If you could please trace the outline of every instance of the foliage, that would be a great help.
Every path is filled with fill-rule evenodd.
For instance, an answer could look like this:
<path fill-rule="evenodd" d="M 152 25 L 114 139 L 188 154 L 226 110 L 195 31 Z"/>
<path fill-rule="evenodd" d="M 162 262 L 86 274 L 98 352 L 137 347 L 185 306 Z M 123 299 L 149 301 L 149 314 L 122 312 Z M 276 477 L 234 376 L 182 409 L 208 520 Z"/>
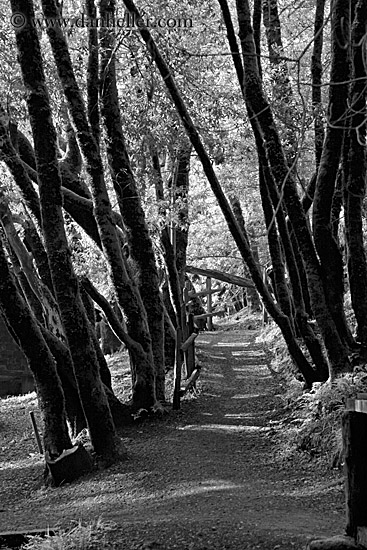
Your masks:
<path fill-rule="evenodd" d="M 114 529 L 114 524 L 101 518 L 89 524 L 84 524 L 80 521 L 76 526 L 71 529 L 57 532 L 53 535 L 49 533 L 44 536 L 29 536 L 29 542 L 22 546 L 22 550 L 84 550 L 103 549 L 108 547 L 105 538 L 107 532 Z"/>
<path fill-rule="evenodd" d="M 276 419 L 272 422 L 275 429 L 273 434 L 276 442 L 276 454 L 284 460 L 289 459 L 296 453 L 302 455 L 309 460 L 317 460 L 329 467 L 340 467 L 343 461 L 342 451 L 341 421 L 347 398 L 355 398 L 357 394 L 367 392 L 367 365 L 357 366 L 352 372 L 339 377 L 332 382 L 314 383 L 312 390 L 305 390 L 303 382 L 294 377 L 294 367 L 290 362 L 286 347 L 279 330 L 275 325 L 271 324 L 262 331 L 258 339 L 269 349 L 271 359 L 270 368 L 274 376 L 281 381 L 283 393 L 279 395 L 282 404 L 284 415 L 280 424 Z"/>

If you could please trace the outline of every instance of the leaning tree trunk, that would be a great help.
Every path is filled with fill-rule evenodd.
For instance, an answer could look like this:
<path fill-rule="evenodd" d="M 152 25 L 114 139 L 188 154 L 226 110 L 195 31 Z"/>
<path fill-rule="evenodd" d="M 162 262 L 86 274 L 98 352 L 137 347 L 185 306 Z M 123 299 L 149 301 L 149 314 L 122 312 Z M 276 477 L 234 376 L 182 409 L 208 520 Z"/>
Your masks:
<path fill-rule="evenodd" d="M 246 230 L 245 223 L 241 206 L 239 199 L 235 194 L 230 197 L 230 203 L 235 217 L 240 227 L 245 239 L 246 239 L 251 250 L 255 261 L 259 266 L 259 261 L 258 246 L 256 242 L 250 242 L 248 234 Z M 255 287 L 254 286 L 246 288 L 246 301 L 250 308 L 251 312 L 259 311 L 261 309 L 259 296 Z M 247 267 L 245 263 L 243 263 L 244 271 L 244 277 L 248 276 L 248 271 Z"/>
<path fill-rule="evenodd" d="M 98 32 L 97 26 L 91 26 L 88 30 L 88 56 L 87 79 L 88 118 L 96 143 L 99 144 L 100 140 L 100 134 L 101 130 L 100 125 L 99 98 L 99 55 Z M 91 20 L 95 20 L 97 16 L 97 12 L 94 0 L 86 0 L 85 4 L 87 15 Z"/>
<path fill-rule="evenodd" d="M 42 225 L 50 266 L 53 284 L 56 293 L 65 332 L 75 368 L 75 374 L 93 446 L 97 454 L 109 461 L 117 456 L 117 440 L 114 426 L 107 400 L 99 374 L 99 367 L 95 353 L 87 318 L 80 296 L 77 279 L 73 270 L 70 252 L 67 242 L 62 213 L 61 179 L 58 168 L 56 131 L 53 125 L 49 98 L 46 86 L 39 41 L 36 29 L 29 25 L 16 32 L 18 57 L 25 85 L 28 91 L 27 102 L 35 149 L 37 169 L 39 181 L 42 218 Z M 11 4 L 13 13 L 23 13 L 27 20 L 31 21 L 35 16 L 31 0 L 12 0 Z"/>
<path fill-rule="evenodd" d="M 131 256 L 138 268 L 139 278 L 138 286 L 147 313 L 149 329 L 151 338 L 155 369 L 156 392 L 158 400 L 165 401 L 164 321 L 163 306 L 159 286 L 159 279 L 155 256 L 138 190 L 131 167 L 123 133 L 116 78 L 115 55 L 115 35 L 112 29 L 102 28 L 100 32 L 101 58 L 101 112 L 106 130 L 106 140 L 108 159 L 112 180 L 117 197 L 120 211 L 126 228 Z M 100 17 L 105 20 L 113 18 L 115 14 L 115 1 L 102 0 L 100 4 Z"/>
<path fill-rule="evenodd" d="M 272 102 L 272 107 L 278 114 L 278 118 L 282 123 L 280 131 L 283 147 L 289 166 L 293 168 L 297 159 L 298 142 L 296 128 L 296 121 L 299 117 L 296 106 L 288 70 L 287 62 L 285 60 L 280 20 L 278 10 L 278 0 L 263 0 L 263 21 L 266 32 L 271 72 L 272 90 L 273 99 Z M 257 54 L 261 54 L 256 45 L 257 40 L 254 33 L 254 42 Z M 259 55 L 258 62 L 258 66 L 260 66 L 261 57 Z"/>
<path fill-rule="evenodd" d="M 328 365 L 319 340 L 309 322 L 304 299 L 304 292 L 301 280 L 299 269 L 295 254 L 296 250 L 289 235 L 288 226 L 283 209 L 279 207 L 280 197 L 274 181 L 267 165 L 265 157 L 262 163 L 267 185 L 272 202 L 277 221 L 288 269 L 288 272 L 292 290 L 292 296 L 295 308 L 295 320 L 297 329 L 302 337 L 316 368 L 315 378 L 319 381 L 325 381 L 328 377 Z M 299 262 L 302 262 L 302 258 L 299 258 Z"/>
<path fill-rule="evenodd" d="M 182 291 L 183 286 L 180 280 L 179 273 L 177 267 L 175 251 L 171 241 L 169 229 L 166 222 L 166 211 L 164 207 L 161 207 L 160 214 L 162 218 L 161 240 L 163 248 L 163 254 L 167 272 L 169 292 L 171 300 L 171 306 L 174 311 L 176 328 L 181 325 Z M 162 204 L 165 198 L 164 195 L 163 180 L 160 166 L 158 152 L 153 146 L 151 149 L 152 163 L 154 173 L 153 177 L 154 181 L 157 201 Z M 185 268 L 186 266 L 186 259 L 185 261 Z"/>
<path fill-rule="evenodd" d="M 281 329 L 290 353 L 307 384 L 311 385 L 314 380 L 314 372 L 299 347 L 294 337 L 292 328 L 289 320 L 274 303 L 271 296 L 263 282 L 261 273 L 231 209 L 228 201 L 220 185 L 209 157 L 204 147 L 197 130 L 184 103 L 180 93 L 169 69 L 153 39 L 148 29 L 142 25 L 139 29 L 141 35 L 159 70 L 173 101 L 189 138 L 200 159 L 205 174 L 226 220 L 228 227 L 249 270 L 254 283 L 258 290 L 269 313 Z M 124 4 L 130 12 L 140 19 L 140 14 L 132 0 L 124 0 Z"/>
<path fill-rule="evenodd" d="M 314 130 L 315 136 L 314 140 L 315 146 L 315 151 L 316 167 L 318 169 L 321 159 L 324 137 L 324 132 L 322 116 L 322 68 L 323 33 L 324 19 L 325 0 L 317 0 L 316 4 L 316 8 L 314 28 L 314 40 L 311 64 L 312 84 L 312 104 L 314 120 Z"/>
<path fill-rule="evenodd" d="M 36 384 L 38 398 L 44 425 L 44 433 L 43 437 L 45 449 L 51 458 L 56 458 L 65 450 L 71 448 L 72 444 L 69 436 L 66 420 L 64 396 L 59 378 L 57 374 L 55 361 L 44 340 L 33 315 L 18 292 L 11 275 L 2 245 L 0 240 L 0 306 L 1 310 L 16 336 L 20 346 L 26 356 Z"/>
<path fill-rule="evenodd" d="M 28 164 L 30 150 L 33 158 L 34 152 L 32 147 L 27 139 L 27 146 L 24 153 L 23 149 L 16 150 L 11 142 L 3 121 L 4 110 L 0 106 L 0 118 L 1 154 L 0 158 L 5 162 L 16 183 L 29 210 L 34 216 L 41 226 L 41 215 L 40 211 L 39 198 L 33 186 L 32 181 L 38 185 L 38 179 L 36 170 Z M 93 213 L 93 205 L 91 200 L 81 197 L 69 189 L 62 187 L 63 202 L 63 206 L 68 213 L 85 231 L 95 242 L 101 248 L 101 244 L 95 219 Z"/>
<path fill-rule="evenodd" d="M 183 293 L 182 293 L 184 277 L 180 280 L 176 259 L 176 252 L 171 240 L 170 230 L 166 220 L 166 208 L 160 205 L 161 226 L 160 237 L 162 245 L 164 261 L 166 268 L 167 280 L 162 287 L 162 298 L 165 310 L 164 330 L 165 338 L 164 344 L 165 362 L 165 367 L 173 368 L 175 363 L 175 354 L 176 350 L 175 335 L 175 329 L 181 326 L 182 320 L 181 315 L 183 304 Z M 153 172 L 153 176 L 157 200 L 161 205 L 164 204 L 164 189 L 159 157 L 156 147 L 152 145 L 151 150 Z M 181 242 L 186 243 L 184 250 L 184 264 L 186 268 L 186 253 L 187 239 L 182 238 Z M 171 328 L 171 320 L 173 324 Z M 172 335 L 172 327 L 174 330 Z"/>
<path fill-rule="evenodd" d="M 285 278 L 285 272 L 280 241 L 272 206 L 270 196 L 266 182 L 264 171 L 259 158 L 259 183 L 261 199 L 265 222 L 267 230 L 269 251 L 272 263 L 272 267 L 274 276 L 274 288 L 276 297 L 282 311 L 286 315 L 293 321 L 293 314 L 291 300 Z"/>
<path fill-rule="evenodd" d="M 245 71 L 245 82 L 244 87 L 246 104 L 250 115 L 252 125 L 257 127 L 263 137 L 271 170 L 279 189 L 283 191 L 286 208 L 300 248 L 307 272 L 308 284 L 312 300 L 311 304 L 323 338 L 330 362 L 330 377 L 332 378 L 336 375 L 350 369 L 348 350 L 341 340 L 327 304 L 320 272 L 320 268 L 307 223 L 306 217 L 298 196 L 296 184 L 292 174 L 288 168 L 287 164 L 269 104 L 263 92 L 261 81 L 259 76 L 252 30 L 249 4 L 247 0 L 237 0 L 237 9 L 240 31 L 240 35 Z"/>
<path fill-rule="evenodd" d="M 134 372 L 132 373 L 133 383 L 132 395 L 133 405 L 136 409 L 143 408 L 149 409 L 157 405 L 156 397 L 154 365 L 152 351 L 152 343 L 149 331 L 146 312 L 139 293 L 134 282 L 130 278 L 117 233 L 112 210 L 105 182 L 103 162 L 98 145 L 94 138 L 87 118 L 81 93 L 75 77 L 67 44 L 61 28 L 55 27 L 47 30 L 60 80 L 67 100 L 69 110 L 83 156 L 86 160 L 86 168 L 89 175 L 92 189 L 94 212 L 104 252 L 108 261 L 117 298 L 127 317 L 127 326 L 130 337 L 137 343 L 130 350 L 133 361 Z M 43 0 L 42 4 L 45 17 L 56 18 L 60 15 L 54 0 Z"/>
<path fill-rule="evenodd" d="M 186 257 L 188 242 L 189 224 L 188 205 L 190 158 L 192 149 L 191 143 L 180 146 L 176 154 L 176 160 L 172 183 L 173 203 L 174 209 L 177 202 L 180 204 L 177 214 L 177 223 L 174 229 L 175 237 L 175 246 L 176 264 L 182 290 L 185 284 L 185 270 L 187 262 Z"/>
<path fill-rule="evenodd" d="M 367 264 L 362 223 L 363 215 L 363 204 L 366 187 L 366 149 L 365 145 L 366 135 L 366 79 L 365 44 L 367 13 L 367 4 L 365 0 L 359 0 L 356 9 L 354 22 L 351 35 L 353 71 L 349 102 L 351 106 L 351 127 L 349 131 L 349 174 L 345 189 L 345 222 L 348 251 L 348 269 L 352 303 L 357 322 L 357 338 L 361 343 L 366 354 L 367 342 Z"/>
<path fill-rule="evenodd" d="M 333 5 L 331 20 L 332 40 L 332 63 L 330 76 L 329 97 L 329 122 L 319 167 L 313 204 L 313 231 L 315 246 L 320 259 L 325 292 L 330 309 L 340 337 L 348 345 L 353 345 L 353 339 L 347 324 L 344 309 L 344 293 L 343 260 L 340 249 L 333 235 L 331 225 L 331 213 L 332 203 L 341 156 L 343 139 L 346 127 L 348 81 L 350 77 L 348 60 L 349 52 L 345 44 L 341 44 L 341 36 L 349 37 L 349 28 L 348 23 L 350 15 L 349 3 L 342 0 L 336 0 Z"/>
<path fill-rule="evenodd" d="M 270 194 L 278 225 L 287 262 L 288 268 L 296 310 L 296 317 L 297 325 L 304 339 L 306 345 L 315 364 L 316 368 L 314 375 L 317 381 L 324 381 L 327 377 L 328 367 L 319 342 L 307 320 L 304 297 L 308 297 L 308 293 L 301 281 L 302 275 L 299 267 L 303 268 L 303 263 L 298 250 L 298 246 L 294 247 L 291 240 L 283 211 L 280 202 L 280 196 L 268 165 L 268 161 L 262 138 L 258 128 L 255 125 L 254 132 L 261 166 L 265 176 L 265 180 Z M 242 93 L 244 96 L 244 73 L 234 29 L 228 5 L 226 0 L 219 0 L 223 15 L 227 31 L 227 36 L 237 76 Z M 259 46 L 259 30 L 256 30 L 255 45 L 257 56 L 257 64 L 260 76 L 261 74 L 261 64 L 259 60 L 260 51 Z M 296 254 L 298 254 L 298 262 Z"/>

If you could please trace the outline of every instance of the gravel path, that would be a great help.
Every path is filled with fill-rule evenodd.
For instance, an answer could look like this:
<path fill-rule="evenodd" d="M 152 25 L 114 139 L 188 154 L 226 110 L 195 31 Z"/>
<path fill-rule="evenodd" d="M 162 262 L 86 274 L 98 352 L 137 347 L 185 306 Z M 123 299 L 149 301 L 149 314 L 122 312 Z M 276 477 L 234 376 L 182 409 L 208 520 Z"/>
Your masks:
<path fill-rule="evenodd" d="M 256 331 L 207 332 L 200 335 L 198 344 L 203 370 L 200 382 L 201 392 L 198 398 L 184 401 L 181 410 L 158 422 L 147 422 L 123 434 L 129 453 L 128 460 L 70 486 L 53 489 L 36 488 L 39 478 L 39 461 L 23 468 L 33 476 L 26 489 L 22 490 L 18 471 L 18 490 L 14 499 L 0 505 L 0 529 L 33 528 L 61 525 L 66 526 L 75 519 L 90 520 L 98 517 L 115 522 L 115 528 L 106 534 L 109 546 L 129 550 L 145 549 L 190 550 L 303 549 L 309 539 L 343 533 L 344 524 L 344 495 L 339 473 L 330 472 L 326 475 L 299 464 L 282 464 L 277 462 L 273 451 L 271 417 L 278 405 L 280 388 L 266 367 L 266 358 L 260 345 L 254 343 Z M 10 490 L 15 490 L 16 478 L 8 478 Z M 1 482 L 0 498 L 9 493 Z"/>

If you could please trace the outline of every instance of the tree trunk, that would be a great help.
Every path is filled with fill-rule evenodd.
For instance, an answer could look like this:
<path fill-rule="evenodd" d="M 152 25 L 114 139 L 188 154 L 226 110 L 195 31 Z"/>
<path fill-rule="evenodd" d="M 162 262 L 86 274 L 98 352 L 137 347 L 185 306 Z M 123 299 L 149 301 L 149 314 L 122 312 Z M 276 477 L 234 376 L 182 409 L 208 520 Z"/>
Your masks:
<path fill-rule="evenodd" d="M 5 162 L 17 185 L 21 190 L 25 202 L 30 211 L 35 217 L 39 225 L 41 225 L 41 215 L 38 195 L 34 189 L 26 170 L 19 157 L 10 139 L 8 129 L 5 124 L 7 117 L 6 113 L 2 106 L 0 106 L 0 127 L 1 159 Z"/>
<path fill-rule="evenodd" d="M 253 15 L 254 42 L 257 55 L 258 68 L 260 76 L 262 76 L 261 55 L 261 25 L 263 5 L 263 0 L 254 0 Z M 221 5 L 222 9 L 226 7 L 228 9 L 227 2 L 223 2 Z M 231 18 L 230 14 L 228 10 L 227 17 Z M 236 45 L 237 47 L 237 40 Z"/>
<path fill-rule="evenodd" d="M 101 57 L 101 112 L 106 130 L 106 141 L 108 158 L 111 175 L 119 206 L 120 211 L 126 227 L 131 256 L 138 268 L 139 276 L 139 290 L 147 313 L 155 370 L 156 395 L 159 401 L 165 401 L 165 390 L 163 305 L 161 299 L 159 287 L 159 277 L 152 242 L 150 237 L 136 183 L 132 172 L 123 134 L 115 71 L 115 37 L 112 29 L 100 28 Z M 100 16 L 105 20 L 114 16 L 115 12 L 114 2 L 107 0 L 102 0 L 100 4 Z"/>
<path fill-rule="evenodd" d="M 149 333 L 146 312 L 135 284 L 129 277 L 125 260 L 122 253 L 105 182 L 103 164 L 99 149 L 92 134 L 87 118 L 81 94 L 74 73 L 66 41 L 61 29 L 55 26 L 47 30 L 61 83 L 68 103 L 68 107 L 83 155 L 86 160 L 86 169 L 90 176 L 90 181 L 92 188 L 94 212 L 103 248 L 111 270 L 111 276 L 119 303 L 126 314 L 129 335 L 141 345 L 131 347 L 130 352 L 134 358 L 135 351 L 143 349 L 144 361 L 140 352 L 133 360 L 133 402 L 135 407 L 149 409 L 156 406 L 155 380 L 151 338 Z M 42 4 L 45 17 L 54 18 L 59 17 L 59 12 L 53 0 L 44 0 Z"/>
<path fill-rule="evenodd" d="M 58 168 L 56 132 L 53 125 L 49 99 L 46 87 L 39 42 L 36 29 L 30 25 L 17 32 L 16 37 L 19 61 L 25 85 L 28 91 L 27 102 L 35 149 L 37 169 L 39 181 L 43 231 L 48 255 L 53 283 L 59 305 L 64 328 L 73 361 L 78 386 L 89 428 L 92 443 L 97 454 L 109 461 L 115 459 L 117 454 L 117 440 L 114 426 L 107 400 L 99 374 L 99 368 L 90 333 L 87 319 L 81 299 L 75 274 L 72 267 L 69 249 L 67 243 L 62 213 L 61 179 Z M 12 0 L 11 4 L 13 13 L 23 13 L 27 20 L 31 20 L 35 17 L 31 0 Z"/>
<path fill-rule="evenodd" d="M 278 0 L 263 0 L 263 20 L 266 32 L 271 70 L 272 89 L 273 95 L 272 108 L 278 116 L 283 147 L 288 164 L 292 169 L 296 163 L 297 157 L 298 142 L 296 129 L 297 125 L 297 106 L 294 101 L 293 92 L 289 76 L 287 64 L 283 57 L 284 52 L 278 8 Z M 254 35 L 254 41 L 256 41 L 255 33 Z M 255 43 L 256 53 L 258 53 Z"/>
<path fill-rule="evenodd" d="M 0 222 L 4 229 L 9 244 L 16 257 L 16 260 L 22 272 L 22 278 L 25 279 L 25 285 L 29 285 L 29 291 L 26 290 L 25 294 L 26 300 L 29 295 L 31 300 L 37 309 L 42 308 L 42 321 L 49 330 L 61 339 L 65 339 L 64 331 L 62 325 L 58 306 L 48 287 L 43 284 L 33 267 L 33 263 L 30 255 L 23 244 L 17 232 L 13 222 L 13 218 L 7 203 L 7 199 L 0 189 Z M 34 304 L 36 299 L 39 304 Z M 32 298 L 30 293 L 34 294 Z"/>
<path fill-rule="evenodd" d="M 340 220 L 343 204 L 344 181 L 344 177 L 342 167 L 340 167 L 338 172 L 335 189 L 332 201 L 331 213 L 330 218 L 331 230 L 333 237 L 336 242 L 339 242 L 339 234 Z M 343 148 L 343 163 L 345 158 L 347 158 L 349 153 L 349 140 L 345 137 Z M 346 154 L 345 156 L 344 151 Z"/>
<path fill-rule="evenodd" d="M 73 364 L 69 348 L 43 326 L 39 323 L 39 328 L 46 343 L 56 363 L 57 373 L 60 379 L 65 399 L 65 406 L 67 418 L 72 436 L 75 437 L 83 429 L 87 427 L 87 424 L 82 404 L 80 398 L 76 381 Z"/>
<path fill-rule="evenodd" d="M 167 271 L 169 292 L 171 300 L 175 315 L 175 328 L 182 325 L 181 324 L 182 292 L 183 286 L 180 280 L 176 260 L 175 251 L 170 238 L 169 229 L 166 222 L 166 213 L 165 209 L 161 207 L 160 215 L 162 216 L 161 243 L 162 241 L 164 259 Z M 153 170 L 154 170 L 154 181 L 156 193 L 156 198 L 159 203 L 163 203 L 164 199 L 163 179 L 160 166 L 158 152 L 153 146 L 151 150 Z M 185 260 L 185 269 L 186 267 L 186 258 Z"/>
<path fill-rule="evenodd" d="M 288 229 L 288 225 L 282 208 L 279 208 L 280 197 L 271 174 L 268 170 L 267 163 L 263 164 L 263 168 L 266 179 L 267 186 L 270 194 L 278 225 L 288 269 L 289 276 L 292 289 L 292 293 L 295 309 L 295 317 L 296 327 L 302 337 L 316 367 L 315 377 L 319 381 L 325 381 L 328 377 L 328 365 L 326 360 L 320 343 L 312 327 L 308 322 L 304 298 L 304 290 L 301 281 L 301 276 L 299 270 L 299 264 L 296 259 L 296 253 L 297 249 L 293 244 Z M 301 256 L 298 261 L 303 265 Z"/>
<path fill-rule="evenodd" d="M 186 251 L 187 251 L 189 226 L 188 215 L 188 203 L 189 181 L 190 159 L 192 149 L 191 142 L 180 147 L 176 154 L 175 170 L 172 180 L 173 204 L 175 209 L 178 202 L 179 208 L 177 214 L 178 222 L 174 228 L 175 236 L 175 243 L 176 265 L 180 281 L 181 289 L 183 289 L 185 285 Z"/>
<path fill-rule="evenodd" d="M 293 315 L 292 306 L 288 289 L 285 278 L 285 270 L 282 256 L 282 252 L 276 222 L 268 189 L 265 178 L 266 177 L 261 165 L 260 158 L 259 163 L 260 168 L 259 172 L 260 193 L 268 237 L 268 243 L 274 277 L 275 294 L 280 307 L 284 314 L 293 322 Z"/>
<path fill-rule="evenodd" d="M 27 206 L 38 222 L 41 227 L 41 215 L 39 202 L 39 198 L 32 184 L 32 180 L 38 185 L 38 180 L 37 173 L 34 167 L 27 164 L 31 150 L 33 159 L 34 153 L 32 146 L 27 139 L 26 153 L 20 149 L 18 154 L 10 140 L 5 127 L 1 122 L 4 112 L 0 107 L 0 135 L 2 138 L 1 150 L 2 158 L 7 165 L 13 177 L 16 184 L 20 190 Z M 65 209 L 70 215 L 86 232 L 95 242 L 100 248 L 101 245 L 96 222 L 93 216 L 93 205 L 91 201 L 78 195 L 72 191 L 64 187 L 62 188 L 63 200 L 63 205 Z M 12 132 L 14 140 L 14 134 L 21 135 L 21 133 L 17 130 Z"/>
<path fill-rule="evenodd" d="M 311 63 L 312 85 L 312 103 L 314 119 L 314 128 L 315 136 L 314 140 L 315 144 L 315 150 L 316 168 L 318 168 L 320 163 L 323 148 L 324 134 L 322 115 L 322 96 L 321 92 L 322 76 L 322 61 L 323 39 L 324 12 L 325 6 L 325 0 L 317 0 L 314 27 L 314 33 L 313 50 Z"/>
<path fill-rule="evenodd" d="M 226 220 L 230 231 L 237 245 L 239 250 L 249 269 L 253 280 L 269 312 L 280 327 L 288 346 L 289 351 L 297 366 L 305 378 L 307 384 L 311 385 L 314 380 L 314 372 L 299 347 L 294 337 L 289 320 L 276 306 L 262 280 L 262 275 L 255 262 L 248 244 L 245 240 L 217 178 L 209 157 L 203 145 L 196 128 L 188 112 L 169 69 L 154 41 L 148 29 L 140 25 L 139 31 L 160 72 L 191 142 L 199 157 L 206 175 Z M 141 21 L 140 14 L 132 0 L 124 0 L 125 7 Z"/>
<path fill-rule="evenodd" d="M 24 243 L 28 251 L 31 252 L 36 265 L 39 276 L 44 285 L 46 285 L 50 292 L 54 295 L 54 291 L 52 281 L 51 274 L 48 262 L 48 257 L 37 229 L 32 219 L 29 216 L 22 220 L 22 224 L 24 231 Z"/>
<path fill-rule="evenodd" d="M 245 223 L 239 199 L 235 196 L 231 196 L 230 201 L 234 215 L 240 227 L 242 232 L 250 247 L 255 260 L 259 265 L 258 247 L 256 243 L 251 243 L 246 230 Z M 246 292 L 246 300 L 250 307 L 251 312 L 260 311 L 261 308 L 259 296 L 257 292 L 255 287 L 247 287 Z M 244 264 L 244 275 L 247 276 L 248 274 L 248 270 L 246 264 Z"/>
<path fill-rule="evenodd" d="M 38 398 L 44 425 L 44 446 L 51 458 L 58 457 L 64 450 L 73 447 L 68 433 L 66 421 L 64 397 L 61 386 L 60 380 L 57 374 L 55 361 L 48 348 L 33 316 L 18 292 L 11 276 L 3 248 L 0 240 L 0 308 L 15 334 L 18 342 L 26 357 L 36 383 Z"/>
<path fill-rule="evenodd" d="M 357 322 L 357 338 L 364 348 L 367 348 L 367 265 L 362 220 L 364 215 L 363 204 L 366 188 L 366 150 L 365 146 L 366 134 L 366 71 L 364 45 L 364 39 L 366 35 L 367 7 L 365 0 L 359 0 L 356 8 L 355 19 L 352 29 L 352 56 L 353 66 L 352 83 L 350 87 L 351 125 L 349 132 L 349 174 L 345 190 L 345 222 L 348 251 L 348 269 L 352 303 Z"/>
<path fill-rule="evenodd" d="M 347 324 L 344 311 L 344 293 L 343 260 L 339 247 L 333 236 L 331 225 L 331 213 L 332 203 L 341 155 L 344 132 L 347 125 L 345 118 L 347 111 L 347 98 L 349 74 L 348 49 L 341 42 L 340 36 L 349 36 L 349 27 L 347 23 L 350 17 L 349 3 L 342 0 L 335 0 L 331 19 L 332 41 L 332 64 L 330 77 L 329 98 L 329 124 L 327 130 L 319 168 L 313 205 L 313 232 L 315 245 L 321 262 L 322 274 L 327 301 L 340 337 L 348 345 L 353 345 L 353 339 Z"/>
<path fill-rule="evenodd" d="M 263 137 L 272 173 L 279 189 L 283 191 L 286 208 L 305 264 L 311 297 L 311 305 L 320 329 L 330 361 L 330 374 L 331 378 L 350 369 L 348 351 L 340 339 L 336 326 L 327 305 L 320 273 L 320 268 L 316 254 L 309 231 L 305 214 L 299 199 L 295 182 L 286 161 L 269 104 L 264 95 L 258 72 L 251 23 L 249 6 L 247 0 L 237 0 L 237 8 L 244 65 L 245 69 L 245 98 L 252 124 L 260 131 Z"/>
<path fill-rule="evenodd" d="M 99 59 L 98 36 L 98 31 L 97 26 L 92 26 L 88 28 L 88 55 L 87 78 L 88 117 L 94 138 L 98 145 L 100 142 L 100 123 L 99 100 Z M 97 12 L 94 0 L 86 0 L 85 4 L 87 16 L 92 20 L 96 20 Z"/>

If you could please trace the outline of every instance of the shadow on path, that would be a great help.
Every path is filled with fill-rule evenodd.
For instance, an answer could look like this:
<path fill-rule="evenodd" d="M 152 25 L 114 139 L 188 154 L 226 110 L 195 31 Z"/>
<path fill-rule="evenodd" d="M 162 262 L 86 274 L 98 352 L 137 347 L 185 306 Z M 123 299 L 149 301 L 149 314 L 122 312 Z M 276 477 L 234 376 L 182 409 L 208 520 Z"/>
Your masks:
<path fill-rule="evenodd" d="M 123 432 L 130 453 L 127 461 L 71 486 L 35 491 L 30 500 L 37 521 L 32 528 L 66 523 L 77 518 L 88 520 L 101 516 L 117 523 L 111 538 L 120 549 L 157 548 L 190 550 L 227 549 L 241 550 L 260 548 L 267 550 L 282 548 L 302 549 L 310 538 L 341 533 L 344 527 L 343 494 L 340 486 L 309 471 L 293 471 L 292 465 L 277 467 L 270 435 L 269 415 L 279 404 L 277 393 L 281 390 L 266 366 L 266 357 L 260 345 L 254 343 L 256 332 L 231 331 L 201 334 L 197 341 L 203 367 L 200 383 L 201 392 L 198 398 L 184 401 L 180 412 L 160 422 L 146 423 L 136 429 Z M 24 502 L 12 511 L 15 523 L 20 522 Z M 142 545 L 144 539 L 155 541 L 156 546 Z"/>

